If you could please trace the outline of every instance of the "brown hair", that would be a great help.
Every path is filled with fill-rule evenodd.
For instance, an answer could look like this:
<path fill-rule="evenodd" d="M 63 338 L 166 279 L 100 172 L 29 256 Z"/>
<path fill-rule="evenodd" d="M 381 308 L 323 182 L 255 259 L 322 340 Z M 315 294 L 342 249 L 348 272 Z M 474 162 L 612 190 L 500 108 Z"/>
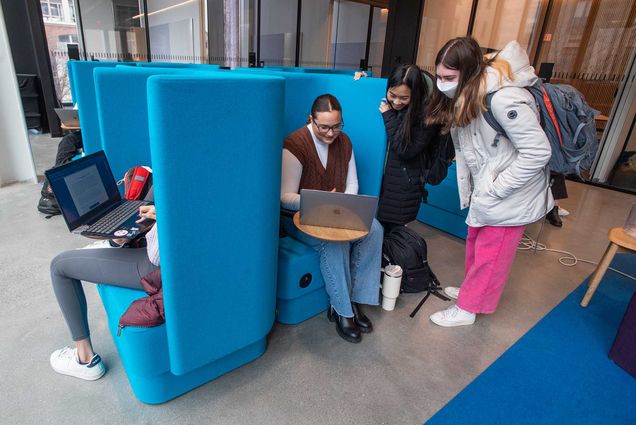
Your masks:
<path fill-rule="evenodd" d="M 317 97 L 314 101 L 312 105 L 311 111 L 311 115 L 315 120 L 317 117 L 317 112 L 325 112 L 338 111 L 342 113 L 342 108 L 339 102 L 336 97 L 330 94 L 324 94 Z"/>
<path fill-rule="evenodd" d="M 484 56 L 479 45 L 473 37 L 459 37 L 450 40 L 441 48 L 436 57 L 435 66 L 441 65 L 460 72 L 457 90 L 453 99 L 449 98 L 439 91 L 435 84 L 427 121 L 429 125 L 442 125 L 444 133 L 447 133 L 451 126 L 465 127 L 486 110 L 484 99 L 486 94 L 486 68 L 490 66 L 498 71 L 501 80 L 504 76 L 509 79 L 513 79 L 512 71 L 508 62 L 498 58 L 499 52 Z"/>

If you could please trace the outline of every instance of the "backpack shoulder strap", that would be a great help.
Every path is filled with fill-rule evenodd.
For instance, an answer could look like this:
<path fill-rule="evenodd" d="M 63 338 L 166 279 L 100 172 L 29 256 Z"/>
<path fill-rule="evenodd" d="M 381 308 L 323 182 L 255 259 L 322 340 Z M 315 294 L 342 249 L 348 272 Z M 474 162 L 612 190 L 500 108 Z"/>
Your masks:
<path fill-rule="evenodd" d="M 503 136 L 507 137 L 505 130 L 501 126 L 496 120 L 492 111 L 492 100 L 494 96 L 498 91 L 494 91 L 496 92 L 491 92 L 486 95 L 485 100 L 487 110 L 483 114 L 484 118 L 489 125 L 497 132 L 497 137 L 495 138 L 494 145 L 498 144 L 499 136 Z"/>

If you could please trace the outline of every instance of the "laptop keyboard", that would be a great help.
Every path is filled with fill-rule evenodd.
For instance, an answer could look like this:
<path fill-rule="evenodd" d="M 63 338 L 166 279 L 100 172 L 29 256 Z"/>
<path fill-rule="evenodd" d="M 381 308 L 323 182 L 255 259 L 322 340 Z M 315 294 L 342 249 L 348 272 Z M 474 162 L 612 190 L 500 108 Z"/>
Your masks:
<path fill-rule="evenodd" d="M 146 205 L 147 201 L 126 201 L 102 218 L 89 227 L 85 232 L 98 233 L 104 233 L 109 234 L 113 232 L 124 222 L 136 212 L 139 210 L 140 206 Z"/>

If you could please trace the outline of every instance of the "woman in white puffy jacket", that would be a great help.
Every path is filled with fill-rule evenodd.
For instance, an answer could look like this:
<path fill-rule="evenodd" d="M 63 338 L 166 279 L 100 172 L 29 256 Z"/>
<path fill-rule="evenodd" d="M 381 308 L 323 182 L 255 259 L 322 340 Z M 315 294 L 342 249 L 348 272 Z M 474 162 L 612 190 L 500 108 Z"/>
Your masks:
<path fill-rule="evenodd" d="M 457 300 L 456 304 L 445 310 L 433 314 L 430 318 L 435 324 L 447 327 L 474 324 L 476 314 L 494 313 L 511 269 L 518 245 L 526 225 L 543 218 L 554 205 L 548 186 L 549 175 L 546 167 L 551 155 L 550 143 L 540 125 L 537 107 L 532 96 L 524 87 L 535 84 L 537 78 L 524 50 L 515 40 L 499 52 L 484 57 L 477 42 L 472 37 L 460 37 L 448 41 L 439 52 L 436 58 L 437 89 L 433 95 L 428 124 L 442 124 L 451 134 L 455 146 L 459 195 L 462 208 L 470 208 L 467 218 L 468 232 L 466 244 L 465 276 L 460 288 L 448 287 L 443 292 Z M 499 136 L 484 118 L 486 94 L 494 92 L 490 106 L 494 116 L 508 136 Z"/>

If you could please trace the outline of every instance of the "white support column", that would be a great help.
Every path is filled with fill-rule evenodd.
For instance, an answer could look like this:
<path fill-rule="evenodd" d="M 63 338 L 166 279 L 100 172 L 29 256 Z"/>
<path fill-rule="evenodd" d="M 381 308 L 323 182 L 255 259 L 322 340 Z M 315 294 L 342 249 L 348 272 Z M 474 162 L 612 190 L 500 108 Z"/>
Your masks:
<path fill-rule="evenodd" d="M 0 187 L 15 182 L 37 182 L 36 175 L 18 85 L 13 62 L 2 8 L 0 8 L 0 132 Z"/>

